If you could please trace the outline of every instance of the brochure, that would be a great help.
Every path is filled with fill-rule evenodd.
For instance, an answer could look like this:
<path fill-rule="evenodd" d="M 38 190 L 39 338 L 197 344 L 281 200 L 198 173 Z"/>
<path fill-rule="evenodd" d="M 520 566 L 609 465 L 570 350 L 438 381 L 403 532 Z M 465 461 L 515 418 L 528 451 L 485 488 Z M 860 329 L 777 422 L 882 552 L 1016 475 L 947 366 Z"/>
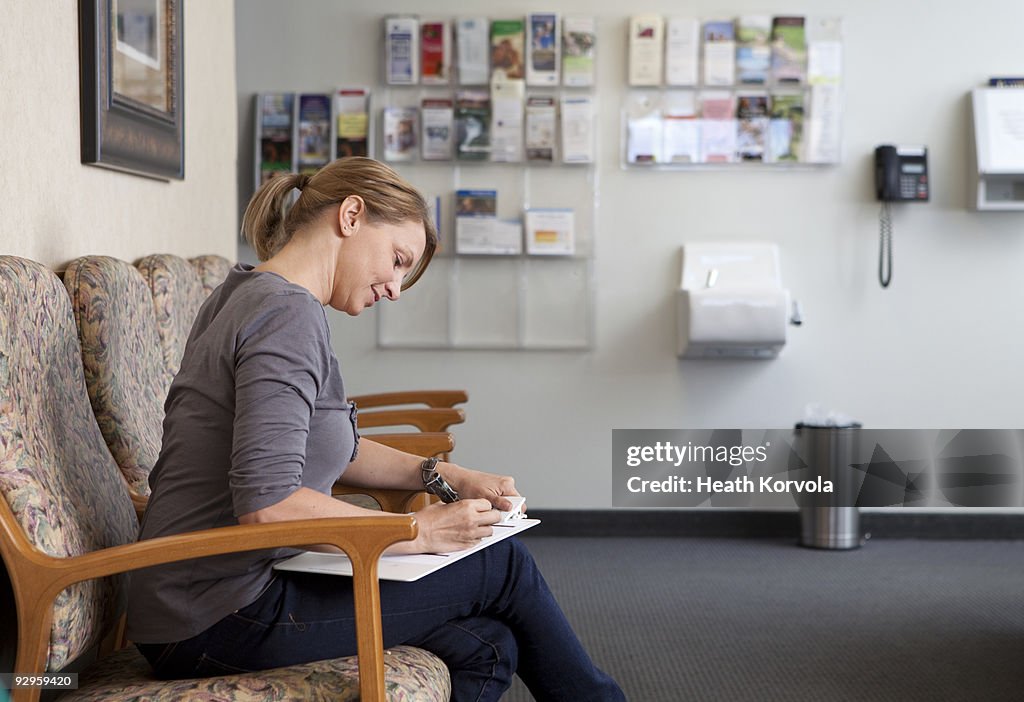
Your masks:
<path fill-rule="evenodd" d="M 553 96 L 532 96 L 527 99 L 526 108 L 526 133 L 525 138 L 526 158 L 530 161 L 553 161 L 556 136 L 556 113 L 555 100 Z"/>
<path fill-rule="evenodd" d="M 337 90 L 335 94 L 336 136 L 336 157 L 369 156 L 369 89 L 361 88 L 342 88 Z"/>
<path fill-rule="evenodd" d="M 697 84 L 698 76 L 698 65 L 700 24 L 697 19 L 689 17 L 670 17 L 667 24 L 666 37 L 666 84 L 674 86 L 692 86 Z"/>
<path fill-rule="evenodd" d="M 488 33 L 489 24 L 487 18 L 483 17 L 458 18 L 456 25 L 456 47 L 458 74 L 458 84 L 463 85 L 483 85 L 489 83 L 489 65 L 490 47 Z"/>
<path fill-rule="evenodd" d="M 299 96 L 298 136 L 299 142 L 298 169 L 300 173 L 312 173 L 330 161 L 331 96 L 327 94 L 304 94 Z"/>
<path fill-rule="evenodd" d="M 660 15 L 638 15 L 630 18 L 629 29 L 629 86 L 660 86 L 662 82 L 663 48 L 664 21 Z"/>
<path fill-rule="evenodd" d="M 806 82 L 807 54 L 804 25 L 805 21 L 804 17 L 792 16 L 788 17 L 774 17 L 772 25 L 772 68 L 774 79 L 778 84 L 801 84 Z"/>
<path fill-rule="evenodd" d="M 268 93 L 257 96 L 257 104 L 259 119 L 259 144 L 260 152 L 257 182 L 257 187 L 274 176 L 292 172 L 294 93 Z"/>
<path fill-rule="evenodd" d="M 524 64 L 524 21 L 519 19 L 492 20 L 491 27 L 491 81 L 521 80 L 525 77 Z"/>
<path fill-rule="evenodd" d="M 531 13 L 527 18 L 529 55 L 526 67 L 526 83 L 531 86 L 557 86 L 559 82 L 561 35 L 558 29 L 558 16 L 553 13 Z"/>
<path fill-rule="evenodd" d="M 664 95 L 662 102 L 663 123 L 662 128 L 662 157 L 666 163 L 698 163 L 700 156 L 700 122 L 696 116 L 695 94 L 691 91 L 677 91 Z"/>
<path fill-rule="evenodd" d="M 737 125 L 735 117 L 733 97 L 731 93 L 720 91 L 709 91 L 701 95 L 701 124 L 700 128 L 701 150 L 701 161 L 707 163 L 724 163 L 736 161 Z"/>
<path fill-rule="evenodd" d="M 409 85 L 416 84 L 419 79 L 419 50 L 418 46 L 419 34 L 418 19 L 411 17 L 387 17 L 385 21 L 386 83 L 394 85 Z"/>
<path fill-rule="evenodd" d="M 489 160 L 490 152 L 490 137 L 491 109 L 489 92 L 482 90 L 463 90 L 456 93 L 455 112 L 455 132 L 456 158 L 460 160 Z"/>
<path fill-rule="evenodd" d="M 491 132 L 491 160 L 495 162 L 519 162 L 523 160 L 523 120 L 524 82 L 520 80 L 498 82 L 492 83 L 491 96 L 492 113 Z"/>
<path fill-rule="evenodd" d="M 527 253 L 533 255 L 571 255 L 575 253 L 574 242 L 574 214 L 572 209 L 557 209 L 533 208 L 526 211 L 525 216 L 526 242 Z"/>
<path fill-rule="evenodd" d="M 451 48 L 449 23 L 445 20 L 423 20 L 421 24 L 421 56 L 420 60 L 421 68 L 421 82 L 425 85 L 447 85 L 450 81 L 450 62 Z"/>
<path fill-rule="evenodd" d="M 800 161 L 804 111 L 803 98 L 802 94 L 774 94 L 771 98 L 771 106 L 768 143 L 769 156 L 767 160 L 771 162 Z"/>
<path fill-rule="evenodd" d="M 497 192 L 493 190 L 457 190 L 455 200 L 456 254 L 520 254 L 522 250 L 522 232 L 521 223 L 497 220 Z"/>
<path fill-rule="evenodd" d="M 592 16 L 565 16 L 562 23 L 562 84 L 569 87 L 587 87 L 594 84 L 594 70 L 596 35 L 596 19 Z"/>
<path fill-rule="evenodd" d="M 449 160 L 453 159 L 454 133 L 454 116 L 453 101 L 449 99 L 425 98 L 421 104 L 421 155 L 424 160 Z"/>
<path fill-rule="evenodd" d="M 567 163 L 591 163 L 594 159 L 594 135 L 593 125 L 594 107 L 592 98 L 588 96 L 563 96 L 561 102 L 562 136 L 562 162 Z"/>
<path fill-rule="evenodd" d="M 738 19 L 736 63 L 738 83 L 747 85 L 764 85 L 768 83 L 771 66 L 771 47 L 769 41 L 771 30 L 771 17 L 763 15 L 744 15 Z"/>
<path fill-rule="evenodd" d="M 740 95 L 737 99 L 737 154 L 740 161 L 764 161 L 765 146 L 768 130 L 768 95 Z"/>
<path fill-rule="evenodd" d="M 387 161 L 413 161 L 418 147 L 417 136 L 417 122 L 418 110 L 414 107 L 390 107 L 383 110 L 384 149 L 383 158 Z"/>
<path fill-rule="evenodd" d="M 713 20 L 705 23 L 703 27 L 704 53 L 704 86 L 732 86 L 735 81 L 735 62 L 736 56 L 735 27 L 732 20 Z"/>

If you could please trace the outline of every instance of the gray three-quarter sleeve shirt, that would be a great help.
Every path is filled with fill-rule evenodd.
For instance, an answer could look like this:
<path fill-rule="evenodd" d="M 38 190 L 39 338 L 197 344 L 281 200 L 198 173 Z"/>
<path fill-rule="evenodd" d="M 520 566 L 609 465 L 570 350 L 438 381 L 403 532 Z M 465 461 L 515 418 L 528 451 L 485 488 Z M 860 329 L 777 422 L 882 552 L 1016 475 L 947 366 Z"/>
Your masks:
<path fill-rule="evenodd" d="M 278 276 L 240 264 L 202 306 L 192 329 L 179 372 L 172 383 L 166 403 L 162 450 L 149 479 L 152 495 L 141 526 L 140 540 L 236 524 L 239 516 L 276 504 L 303 486 L 329 495 L 331 487 L 354 457 L 358 441 L 354 408 L 347 401 L 323 306 L 309 291 Z M 271 580 L 273 563 L 298 551 L 294 549 L 272 549 L 196 559 L 135 571 L 130 578 L 127 637 L 139 643 L 166 643 L 187 639 L 207 629 L 228 614 L 253 602 Z"/>

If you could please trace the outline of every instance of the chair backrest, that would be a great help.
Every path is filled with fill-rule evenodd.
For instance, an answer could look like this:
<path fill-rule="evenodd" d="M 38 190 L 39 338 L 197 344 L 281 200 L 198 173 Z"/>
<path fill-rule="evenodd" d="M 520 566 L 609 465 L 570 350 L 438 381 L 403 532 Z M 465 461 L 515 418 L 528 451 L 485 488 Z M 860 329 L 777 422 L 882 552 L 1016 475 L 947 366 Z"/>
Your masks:
<path fill-rule="evenodd" d="M 157 330 L 164 361 L 167 388 L 179 370 L 185 347 L 191 328 L 200 307 L 207 295 L 198 271 L 185 259 L 171 254 L 154 254 L 141 259 L 136 265 L 150 290 Z"/>
<path fill-rule="evenodd" d="M 205 296 L 207 296 L 225 280 L 234 263 L 225 258 L 217 255 L 203 255 L 189 259 L 190 263 L 200 276 Z"/>
<path fill-rule="evenodd" d="M 0 495 L 32 546 L 54 557 L 68 557 L 134 541 L 137 523 L 124 483 L 102 437 L 88 401 L 75 322 L 65 289 L 52 271 L 34 262 L 11 256 L 0 256 Z M 47 669 L 57 671 L 101 639 L 123 608 L 123 579 L 109 578 L 70 586 L 55 600 Z M 4 612 L 4 621 L 13 621 L 12 614 Z"/>
<path fill-rule="evenodd" d="M 86 383 L 96 419 L 109 449 L 134 494 L 149 495 L 148 476 L 159 454 L 162 437 L 163 406 L 170 383 L 156 327 L 152 297 L 142 274 L 129 263 L 102 255 L 77 258 L 68 265 L 64 277 L 79 336 Z"/>

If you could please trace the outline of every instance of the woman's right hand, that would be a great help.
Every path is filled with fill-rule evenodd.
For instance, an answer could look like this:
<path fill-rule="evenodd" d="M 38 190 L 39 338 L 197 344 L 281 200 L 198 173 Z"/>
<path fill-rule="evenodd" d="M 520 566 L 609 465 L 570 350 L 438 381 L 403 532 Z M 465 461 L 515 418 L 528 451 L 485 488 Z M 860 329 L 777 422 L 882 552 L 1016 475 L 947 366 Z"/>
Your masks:
<path fill-rule="evenodd" d="M 500 521 L 500 514 L 487 499 L 468 499 L 449 503 L 434 503 L 425 508 L 414 513 L 419 527 L 419 534 L 412 544 L 416 553 L 443 553 L 464 550 L 473 546 L 493 533 L 492 525 Z"/>

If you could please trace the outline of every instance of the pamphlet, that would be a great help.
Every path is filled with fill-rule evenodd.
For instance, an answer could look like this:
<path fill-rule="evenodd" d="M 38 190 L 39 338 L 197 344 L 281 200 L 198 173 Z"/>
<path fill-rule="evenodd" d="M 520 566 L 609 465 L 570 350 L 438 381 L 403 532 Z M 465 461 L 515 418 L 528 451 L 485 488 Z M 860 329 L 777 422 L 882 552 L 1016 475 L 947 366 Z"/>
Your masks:
<path fill-rule="evenodd" d="M 663 41 L 664 21 L 660 15 L 638 15 L 630 18 L 629 29 L 629 86 L 660 86 L 662 82 L 663 62 Z"/>
<path fill-rule="evenodd" d="M 488 32 L 489 23 L 487 17 L 468 17 L 458 19 L 456 23 L 456 47 L 458 74 L 458 84 L 463 85 L 483 85 L 489 83 L 489 66 L 490 48 Z"/>
<path fill-rule="evenodd" d="M 500 81 L 492 84 L 491 95 L 492 103 L 491 142 L 491 160 L 495 162 L 519 162 L 523 160 L 523 122 L 524 80 Z"/>
<path fill-rule="evenodd" d="M 385 21 L 386 83 L 394 85 L 409 85 L 416 84 L 419 79 L 419 50 L 418 46 L 419 36 L 418 20 L 413 17 L 387 17 Z"/>
<path fill-rule="evenodd" d="M 446 20 L 423 20 L 421 24 L 421 82 L 425 85 L 447 85 L 450 81 L 451 34 L 449 24 Z"/>
<path fill-rule="evenodd" d="M 383 110 L 384 153 L 383 158 L 387 161 L 413 161 L 417 150 L 417 122 L 418 110 L 414 107 L 388 107 Z"/>
<path fill-rule="evenodd" d="M 737 101 L 737 154 L 740 161 L 764 161 L 765 146 L 768 130 L 768 95 L 739 95 Z"/>
<path fill-rule="evenodd" d="M 275 176 L 292 172 L 294 93 L 268 93 L 257 96 L 257 106 L 259 118 L 259 136 L 260 160 L 258 168 L 257 187 Z"/>
<path fill-rule="evenodd" d="M 562 23 L 562 84 L 569 87 L 587 87 L 593 85 L 596 37 L 596 19 L 592 16 L 565 16 Z"/>
<path fill-rule="evenodd" d="M 700 156 L 700 123 L 696 114 L 695 96 L 693 91 L 675 91 L 664 96 L 662 102 L 663 121 L 662 126 L 662 159 L 668 163 L 698 163 Z"/>
<path fill-rule="evenodd" d="M 454 133 L 454 114 L 453 103 L 452 99 L 425 98 L 421 104 L 421 157 L 425 160 L 449 160 L 453 159 Z"/>
<path fill-rule="evenodd" d="M 661 148 L 663 136 L 663 122 L 658 111 L 627 118 L 627 151 L 626 158 L 628 163 L 639 164 L 650 164 L 662 161 Z"/>
<path fill-rule="evenodd" d="M 666 84 L 674 86 L 693 86 L 697 84 L 698 76 L 698 67 L 700 24 L 697 19 L 689 17 L 670 17 L 667 24 L 666 37 Z"/>
<path fill-rule="evenodd" d="M 490 155 L 490 128 L 491 118 L 490 93 L 484 90 L 462 90 L 457 92 L 455 106 L 455 132 L 456 158 L 460 160 L 488 160 Z"/>
<path fill-rule="evenodd" d="M 736 56 L 735 27 L 732 20 L 715 20 L 706 22 L 703 27 L 704 51 L 704 85 L 709 86 L 731 86 L 735 81 L 735 62 Z"/>
<path fill-rule="evenodd" d="M 526 83 L 531 86 L 556 86 L 559 82 L 561 35 L 558 29 L 558 15 L 551 13 L 531 13 L 527 18 L 529 55 L 526 67 Z"/>
<path fill-rule="evenodd" d="M 781 84 L 801 84 L 806 82 L 807 60 L 807 51 L 804 25 L 805 17 L 791 16 L 789 17 L 774 17 L 772 27 L 772 68 L 775 82 Z"/>
<path fill-rule="evenodd" d="M 771 106 L 768 143 L 769 155 L 767 160 L 771 162 L 800 161 L 804 111 L 803 94 L 772 94 L 771 99 Z"/>
<path fill-rule="evenodd" d="M 335 93 L 336 137 L 336 158 L 352 156 L 369 156 L 368 138 L 369 134 L 369 91 L 366 87 L 338 89 Z"/>
<path fill-rule="evenodd" d="M 331 96 L 327 94 L 304 94 L 299 96 L 298 136 L 299 142 L 298 169 L 300 173 L 313 173 L 330 161 Z"/>
<path fill-rule="evenodd" d="M 526 157 L 528 161 L 553 161 L 556 136 L 556 113 L 555 100 L 553 96 L 532 96 L 527 99 L 526 110 L 526 133 L 525 137 Z"/>
<path fill-rule="evenodd" d="M 533 255 L 571 255 L 575 253 L 574 242 L 574 214 L 572 209 L 558 209 L 530 208 L 525 214 L 526 243 L 527 253 Z"/>
<path fill-rule="evenodd" d="M 567 163 L 591 163 L 594 159 L 594 135 L 593 122 L 594 110 L 593 101 L 590 96 L 563 96 L 561 103 L 562 133 L 562 162 Z"/>
<path fill-rule="evenodd" d="M 497 220 L 497 190 L 457 190 L 455 196 L 456 254 L 520 254 L 522 250 L 522 232 L 521 223 Z"/>
<path fill-rule="evenodd" d="M 734 101 L 731 93 L 720 91 L 708 91 L 701 95 L 701 113 L 702 117 L 700 130 L 701 146 L 701 161 L 707 163 L 724 163 L 736 161 L 737 125 L 734 112 Z"/>
<path fill-rule="evenodd" d="M 747 85 L 767 85 L 771 68 L 771 47 L 769 41 L 771 30 L 771 17 L 764 15 L 744 15 L 738 19 L 736 64 L 738 82 Z"/>
<path fill-rule="evenodd" d="M 491 27 L 491 81 L 521 80 L 525 77 L 524 64 L 524 36 L 525 28 L 523 19 L 492 20 Z"/>

